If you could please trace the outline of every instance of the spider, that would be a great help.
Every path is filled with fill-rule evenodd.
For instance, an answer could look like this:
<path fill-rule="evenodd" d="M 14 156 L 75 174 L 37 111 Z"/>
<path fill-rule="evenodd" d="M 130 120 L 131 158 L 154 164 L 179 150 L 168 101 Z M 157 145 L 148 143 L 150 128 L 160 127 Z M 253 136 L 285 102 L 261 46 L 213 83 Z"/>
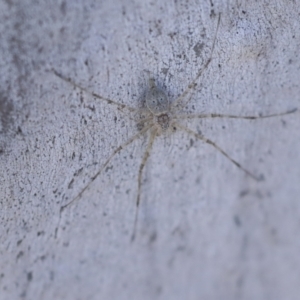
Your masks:
<path fill-rule="evenodd" d="M 140 137 L 150 130 L 150 137 L 138 171 L 138 185 L 137 190 L 135 216 L 131 241 L 135 239 L 138 220 L 139 207 L 141 198 L 141 187 L 143 170 L 149 157 L 155 138 L 160 135 L 176 129 L 180 129 L 184 131 L 205 143 L 209 144 L 246 174 L 257 181 L 263 180 L 249 171 L 227 153 L 213 141 L 181 124 L 180 120 L 186 119 L 205 118 L 228 118 L 252 120 L 282 116 L 293 113 L 298 109 L 295 109 L 280 113 L 276 113 L 268 115 L 250 116 L 245 116 L 215 113 L 205 114 L 177 114 L 178 106 L 186 107 L 197 85 L 197 81 L 211 62 L 220 23 L 221 15 L 219 14 L 215 33 L 209 57 L 203 67 L 198 73 L 194 79 L 177 99 L 171 103 L 165 91 L 158 87 L 155 83 L 155 79 L 149 76 L 149 88 L 145 95 L 145 106 L 142 112 L 140 110 L 104 97 L 98 94 L 92 92 L 74 82 L 73 80 L 62 75 L 54 69 L 51 70 L 56 76 L 73 86 L 88 94 L 109 104 L 114 105 L 122 111 L 127 111 L 143 116 L 137 121 L 139 131 L 125 142 L 116 148 L 107 159 L 103 165 L 89 181 L 79 194 L 69 202 L 60 208 L 60 218 L 63 211 L 74 202 L 80 199 L 83 194 L 91 185 L 112 160 L 116 154 Z"/>

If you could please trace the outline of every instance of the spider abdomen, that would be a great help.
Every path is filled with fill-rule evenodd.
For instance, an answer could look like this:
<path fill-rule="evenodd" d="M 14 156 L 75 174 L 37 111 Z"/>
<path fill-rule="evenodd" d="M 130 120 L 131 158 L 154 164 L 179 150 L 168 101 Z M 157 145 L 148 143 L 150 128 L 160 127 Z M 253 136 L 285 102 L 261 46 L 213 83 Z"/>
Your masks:
<path fill-rule="evenodd" d="M 156 87 L 151 87 L 147 93 L 146 96 L 146 104 L 148 109 L 155 115 L 159 115 L 163 113 L 165 113 L 169 111 L 169 100 L 167 96 L 164 91 Z"/>

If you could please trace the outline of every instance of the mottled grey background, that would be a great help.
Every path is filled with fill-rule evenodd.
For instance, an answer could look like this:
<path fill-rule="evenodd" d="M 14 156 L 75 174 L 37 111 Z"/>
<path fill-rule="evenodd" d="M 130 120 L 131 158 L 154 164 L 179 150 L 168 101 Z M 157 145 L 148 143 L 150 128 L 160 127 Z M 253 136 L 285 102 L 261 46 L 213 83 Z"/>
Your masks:
<path fill-rule="evenodd" d="M 134 243 L 130 242 L 134 219 L 138 169 L 147 143 L 147 136 L 136 141 L 121 152 L 81 198 L 60 215 L 60 207 L 75 197 L 97 171 L 114 149 L 137 131 L 133 116 L 75 89 L 48 71 L 53 68 L 94 92 L 136 108 L 147 87 L 146 69 L 151 72 L 173 100 L 184 90 L 207 60 L 216 28 L 218 12 L 223 14 L 212 62 L 201 78 L 190 104 L 189 111 L 243 114 L 266 114 L 300 107 L 300 25 L 299 21 L 300 5 L 294 1 L 162 1 L 92 1 L 0 0 L 0 7 L 0 204 L 0 299 L 284 299 L 295 300 L 300 298 L 300 119 L 298 113 L 284 117 L 254 121 L 221 119 L 188 121 L 187 125 L 211 138 L 250 171 L 265 178 L 264 182 L 255 182 L 213 148 L 180 131 L 156 139 L 144 172 L 137 236 Z"/>

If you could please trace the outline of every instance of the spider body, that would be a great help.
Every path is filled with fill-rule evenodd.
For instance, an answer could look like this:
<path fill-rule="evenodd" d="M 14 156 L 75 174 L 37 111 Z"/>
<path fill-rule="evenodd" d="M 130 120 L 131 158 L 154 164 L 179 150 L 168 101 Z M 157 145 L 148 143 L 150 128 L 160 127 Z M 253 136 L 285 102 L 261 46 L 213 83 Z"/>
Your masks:
<path fill-rule="evenodd" d="M 165 91 L 156 86 L 154 79 L 150 77 L 149 82 L 149 86 L 145 96 L 144 108 L 142 112 L 140 110 L 104 97 L 90 91 L 74 82 L 70 79 L 53 70 L 54 74 L 74 87 L 94 97 L 106 102 L 111 105 L 115 105 L 119 109 L 127 113 L 134 113 L 140 117 L 137 123 L 138 132 L 122 144 L 115 148 L 100 169 L 91 177 L 89 181 L 79 194 L 68 203 L 62 206 L 60 210 L 60 221 L 62 212 L 65 209 L 81 197 L 82 195 L 108 165 L 114 157 L 129 145 L 148 132 L 150 132 L 148 143 L 146 148 L 138 171 L 136 205 L 136 212 L 132 240 L 134 240 L 135 236 L 138 217 L 138 210 L 140 201 L 143 170 L 150 155 L 155 138 L 169 129 L 179 129 L 201 141 L 212 146 L 220 153 L 251 178 L 257 181 L 261 181 L 261 177 L 255 175 L 244 167 L 213 141 L 181 124 L 180 121 L 186 119 L 217 118 L 243 119 L 252 120 L 283 116 L 296 112 L 297 109 L 267 115 L 245 116 L 215 113 L 201 114 L 196 114 L 192 115 L 184 112 L 184 108 L 192 96 L 192 93 L 197 85 L 198 80 L 211 61 L 220 22 L 220 14 L 218 20 L 217 27 L 209 58 L 192 82 L 176 100 L 171 102 Z M 183 111 L 178 111 L 178 105 L 182 105 Z"/>
<path fill-rule="evenodd" d="M 150 78 L 149 81 L 150 87 L 146 94 L 145 101 L 147 110 L 151 117 L 146 120 L 150 120 L 157 131 L 157 135 L 159 135 L 163 132 L 165 132 L 170 128 L 172 117 L 170 106 L 170 102 L 168 97 L 164 91 L 156 86 L 153 78 Z"/>

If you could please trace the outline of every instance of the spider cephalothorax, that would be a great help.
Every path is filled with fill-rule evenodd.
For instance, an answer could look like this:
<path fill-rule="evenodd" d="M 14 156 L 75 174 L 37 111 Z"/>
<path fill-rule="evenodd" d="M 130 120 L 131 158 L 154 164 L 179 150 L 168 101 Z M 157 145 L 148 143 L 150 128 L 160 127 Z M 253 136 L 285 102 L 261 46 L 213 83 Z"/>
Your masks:
<path fill-rule="evenodd" d="M 170 126 L 171 119 L 170 106 L 169 98 L 163 90 L 156 86 L 154 79 L 150 77 L 149 82 L 150 87 L 146 94 L 145 100 L 146 108 L 151 115 L 153 124 L 157 127 L 158 133 L 165 132 Z"/>
<path fill-rule="evenodd" d="M 161 114 L 157 116 L 155 116 L 155 122 L 159 127 L 162 131 L 166 131 L 170 126 L 170 115 L 168 113 L 164 113 L 162 114 Z"/>

